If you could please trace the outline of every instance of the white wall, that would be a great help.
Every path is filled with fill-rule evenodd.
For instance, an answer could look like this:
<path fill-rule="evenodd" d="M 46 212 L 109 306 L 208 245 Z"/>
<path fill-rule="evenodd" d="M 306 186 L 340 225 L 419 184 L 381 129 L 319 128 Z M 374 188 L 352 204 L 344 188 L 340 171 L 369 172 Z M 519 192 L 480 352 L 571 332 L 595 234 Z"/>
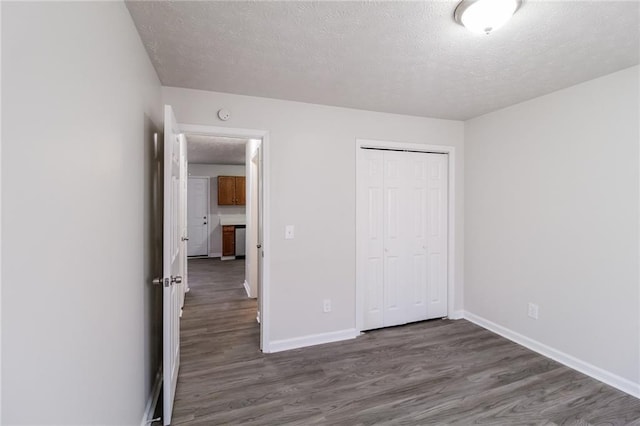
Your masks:
<path fill-rule="evenodd" d="M 456 279 L 458 288 L 462 289 L 463 243 L 463 122 L 371 112 L 270 99 L 165 87 L 162 101 L 173 106 L 179 123 L 268 130 L 270 134 L 270 222 L 266 224 L 271 234 L 271 245 L 265 248 L 270 251 L 271 319 L 269 334 L 272 341 L 354 328 L 355 320 L 355 138 L 364 138 L 428 144 L 452 145 L 456 147 L 457 214 L 456 219 Z M 216 119 L 216 111 L 223 107 L 231 111 L 231 119 L 225 123 Z M 287 224 L 295 225 L 295 240 L 284 240 L 284 229 Z M 332 299 L 332 313 L 322 313 L 322 300 L 326 298 Z M 456 293 L 456 309 L 462 309 L 462 291 Z"/>
<path fill-rule="evenodd" d="M 139 425 L 160 358 L 159 290 L 149 284 L 158 267 L 158 235 L 156 231 L 158 204 L 151 189 L 158 163 L 154 160 L 153 131 L 162 123 L 159 80 L 145 52 L 125 5 L 121 2 L 21 3 L 2 2 L 2 203 L 3 207 L 2 240 L 2 389 L 2 424 L 77 425 Z"/>
<path fill-rule="evenodd" d="M 630 381 L 640 384 L 639 235 L 639 67 L 634 67 L 470 120 L 465 123 L 465 191 L 465 310 Z M 527 318 L 527 302 L 535 302 L 540 308 L 538 321 Z"/>
<path fill-rule="evenodd" d="M 209 177 L 209 194 L 210 200 L 208 226 L 209 224 L 209 255 L 213 257 L 220 257 L 222 253 L 222 236 L 219 215 L 234 214 L 232 215 L 246 214 L 246 206 L 219 206 L 217 202 L 218 198 L 217 176 L 246 176 L 246 169 L 245 165 L 222 165 L 189 163 L 188 168 L 189 176 Z"/>

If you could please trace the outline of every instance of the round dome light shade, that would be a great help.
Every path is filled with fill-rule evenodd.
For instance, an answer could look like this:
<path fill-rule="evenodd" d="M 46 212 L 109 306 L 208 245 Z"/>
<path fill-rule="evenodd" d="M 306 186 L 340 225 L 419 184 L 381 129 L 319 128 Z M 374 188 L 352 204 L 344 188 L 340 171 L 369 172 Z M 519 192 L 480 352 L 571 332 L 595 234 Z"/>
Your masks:
<path fill-rule="evenodd" d="M 463 0 L 456 8 L 454 15 L 455 20 L 473 32 L 488 34 L 504 25 L 521 5 L 521 0 Z"/>

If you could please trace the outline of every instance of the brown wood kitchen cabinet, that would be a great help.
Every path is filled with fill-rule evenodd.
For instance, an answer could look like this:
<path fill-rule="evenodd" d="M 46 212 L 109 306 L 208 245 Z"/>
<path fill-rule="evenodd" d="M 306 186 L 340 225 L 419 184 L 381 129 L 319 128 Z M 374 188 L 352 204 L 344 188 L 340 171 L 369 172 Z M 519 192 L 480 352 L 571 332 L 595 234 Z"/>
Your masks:
<path fill-rule="evenodd" d="M 222 228 L 222 256 L 235 256 L 235 226 L 231 225 L 224 225 Z"/>
<path fill-rule="evenodd" d="M 246 205 L 246 181 L 244 176 L 218 176 L 218 205 Z"/>

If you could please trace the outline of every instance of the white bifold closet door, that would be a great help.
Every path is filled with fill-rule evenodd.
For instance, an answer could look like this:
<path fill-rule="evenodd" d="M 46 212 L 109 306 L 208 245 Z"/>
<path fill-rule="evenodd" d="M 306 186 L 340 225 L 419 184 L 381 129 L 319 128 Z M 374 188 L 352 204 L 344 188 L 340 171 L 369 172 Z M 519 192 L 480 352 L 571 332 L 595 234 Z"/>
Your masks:
<path fill-rule="evenodd" d="M 357 220 L 367 222 L 360 225 L 359 239 L 361 274 L 364 289 L 363 330 L 372 329 L 447 316 L 447 235 L 448 159 L 446 154 L 365 149 L 361 154 L 359 199 L 361 216 Z"/>

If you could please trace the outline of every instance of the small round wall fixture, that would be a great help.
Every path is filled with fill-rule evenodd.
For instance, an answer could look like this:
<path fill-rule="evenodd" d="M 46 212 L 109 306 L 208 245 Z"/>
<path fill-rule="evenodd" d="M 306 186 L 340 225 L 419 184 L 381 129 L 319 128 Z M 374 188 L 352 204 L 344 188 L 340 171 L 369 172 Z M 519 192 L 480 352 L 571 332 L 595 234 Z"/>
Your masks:
<path fill-rule="evenodd" d="M 220 120 L 225 121 L 229 120 L 230 116 L 230 112 L 228 110 L 224 109 L 220 109 L 217 114 Z"/>
<path fill-rule="evenodd" d="M 471 31 L 475 33 L 480 33 L 489 34 L 501 27 L 509 20 L 522 4 L 522 0 L 462 0 L 455 9 L 454 14 L 455 21 L 464 26 Z"/>

